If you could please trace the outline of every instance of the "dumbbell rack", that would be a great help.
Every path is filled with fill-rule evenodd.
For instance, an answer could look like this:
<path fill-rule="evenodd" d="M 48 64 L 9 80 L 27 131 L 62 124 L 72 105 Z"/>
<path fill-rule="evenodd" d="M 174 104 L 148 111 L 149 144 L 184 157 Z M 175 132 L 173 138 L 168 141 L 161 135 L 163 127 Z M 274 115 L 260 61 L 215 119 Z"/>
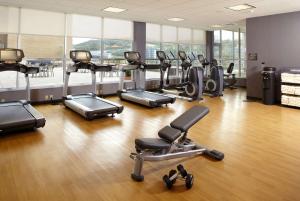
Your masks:
<path fill-rule="evenodd" d="M 296 69 L 289 69 L 288 71 L 281 73 L 281 104 L 283 105 L 295 107 L 299 107 L 300 109 L 300 68 Z"/>

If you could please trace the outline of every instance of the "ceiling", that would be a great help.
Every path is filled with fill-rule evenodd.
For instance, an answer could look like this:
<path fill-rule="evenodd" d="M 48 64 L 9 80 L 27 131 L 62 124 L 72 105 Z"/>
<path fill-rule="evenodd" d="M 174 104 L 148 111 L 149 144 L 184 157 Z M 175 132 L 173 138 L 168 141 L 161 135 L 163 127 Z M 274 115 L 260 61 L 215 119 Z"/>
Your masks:
<path fill-rule="evenodd" d="M 61 12 L 91 15 L 117 18 L 156 23 L 196 28 L 211 29 L 211 25 L 219 24 L 222 25 L 228 29 L 234 29 L 240 26 L 244 26 L 245 19 L 253 17 L 276 14 L 289 12 L 300 11 L 300 0 L 216 0 L 0 0 L 0 5 L 4 5 L 38 9 Z M 253 12 L 247 11 L 234 11 L 224 8 L 245 3 L 250 4 L 256 7 Z M 124 12 L 120 13 L 108 13 L 101 10 L 109 6 L 128 9 Z M 171 22 L 166 19 L 176 17 L 184 18 L 185 20 L 181 22 Z"/>

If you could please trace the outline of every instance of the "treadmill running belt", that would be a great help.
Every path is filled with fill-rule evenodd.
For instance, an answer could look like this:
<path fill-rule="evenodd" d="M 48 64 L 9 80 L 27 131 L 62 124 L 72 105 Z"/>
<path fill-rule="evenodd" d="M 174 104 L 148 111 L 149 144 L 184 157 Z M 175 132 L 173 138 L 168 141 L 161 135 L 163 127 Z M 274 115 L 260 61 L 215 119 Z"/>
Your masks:
<path fill-rule="evenodd" d="M 35 118 L 21 105 L 15 105 L 13 106 L 1 106 L 0 108 L 1 112 L 0 119 L 0 129 L 3 129 L 11 127 L 16 127 L 20 125 L 26 125 L 31 124 L 35 125 Z"/>
<path fill-rule="evenodd" d="M 100 100 L 92 97 L 81 97 L 79 98 L 73 97 L 73 101 L 86 107 L 91 109 L 92 110 L 104 110 L 108 109 L 116 108 L 115 106 Z"/>
<path fill-rule="evenodd" d="M 125 93 L 125 95 L 137 97 L 143 99 L 148 99 L 152 101 L 158 101 L 171 100 L 171 98 L 166 96 L 154 93 L 149 93 L 145 91 L 132 91 Z"/>

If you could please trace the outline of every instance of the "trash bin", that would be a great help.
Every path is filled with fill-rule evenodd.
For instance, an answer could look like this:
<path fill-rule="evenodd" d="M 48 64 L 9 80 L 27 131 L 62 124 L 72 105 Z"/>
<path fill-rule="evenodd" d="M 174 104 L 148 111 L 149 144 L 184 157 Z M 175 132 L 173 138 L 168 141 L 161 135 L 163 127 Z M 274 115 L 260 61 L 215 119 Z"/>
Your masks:
<path fill-rule="evenodd" d="M 264 67 L 262 73 L 261 71 L 262 76 L 263 94 L 263 103 L 267 105 L 271 105 L 275 103 L 275 92 L 276 76 L 275 71 L 276 73 L 276 68 L 272 67 Z"/>

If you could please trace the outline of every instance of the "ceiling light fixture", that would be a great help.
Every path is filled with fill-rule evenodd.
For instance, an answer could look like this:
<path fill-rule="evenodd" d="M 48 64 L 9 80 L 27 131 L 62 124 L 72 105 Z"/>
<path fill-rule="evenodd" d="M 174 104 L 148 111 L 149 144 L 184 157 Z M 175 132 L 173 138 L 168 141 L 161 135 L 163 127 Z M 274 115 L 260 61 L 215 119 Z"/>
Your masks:
<path fill-rule="evenodd" d="M 244 10 L 253 9 L 257 7 L 247 4 L 242 4 L 238 5 L 229 7 L 225 7 L 225 8 L 235 11 L 240 11 Z"/>
<path fill-rule="evenodd" d="M 212 28 L 221 28 L 222 26 L 223 25 L 214 24 L 216 25 L 211 25 Z"/>
<path fill-rule="evenodd" d="M 119 8 L 113 7 L 108 7 L 104 9 L 103 10 L 103 11 L 117 13 L 119 13 L 128 10 L 126 9 Z"/>
<path fill-rule="evenodd" d="M 167 20 L 175 22 L 183 21 L 185 19 L 181 18 L 173 17 L 175 18 L 170 18 Z"/>

